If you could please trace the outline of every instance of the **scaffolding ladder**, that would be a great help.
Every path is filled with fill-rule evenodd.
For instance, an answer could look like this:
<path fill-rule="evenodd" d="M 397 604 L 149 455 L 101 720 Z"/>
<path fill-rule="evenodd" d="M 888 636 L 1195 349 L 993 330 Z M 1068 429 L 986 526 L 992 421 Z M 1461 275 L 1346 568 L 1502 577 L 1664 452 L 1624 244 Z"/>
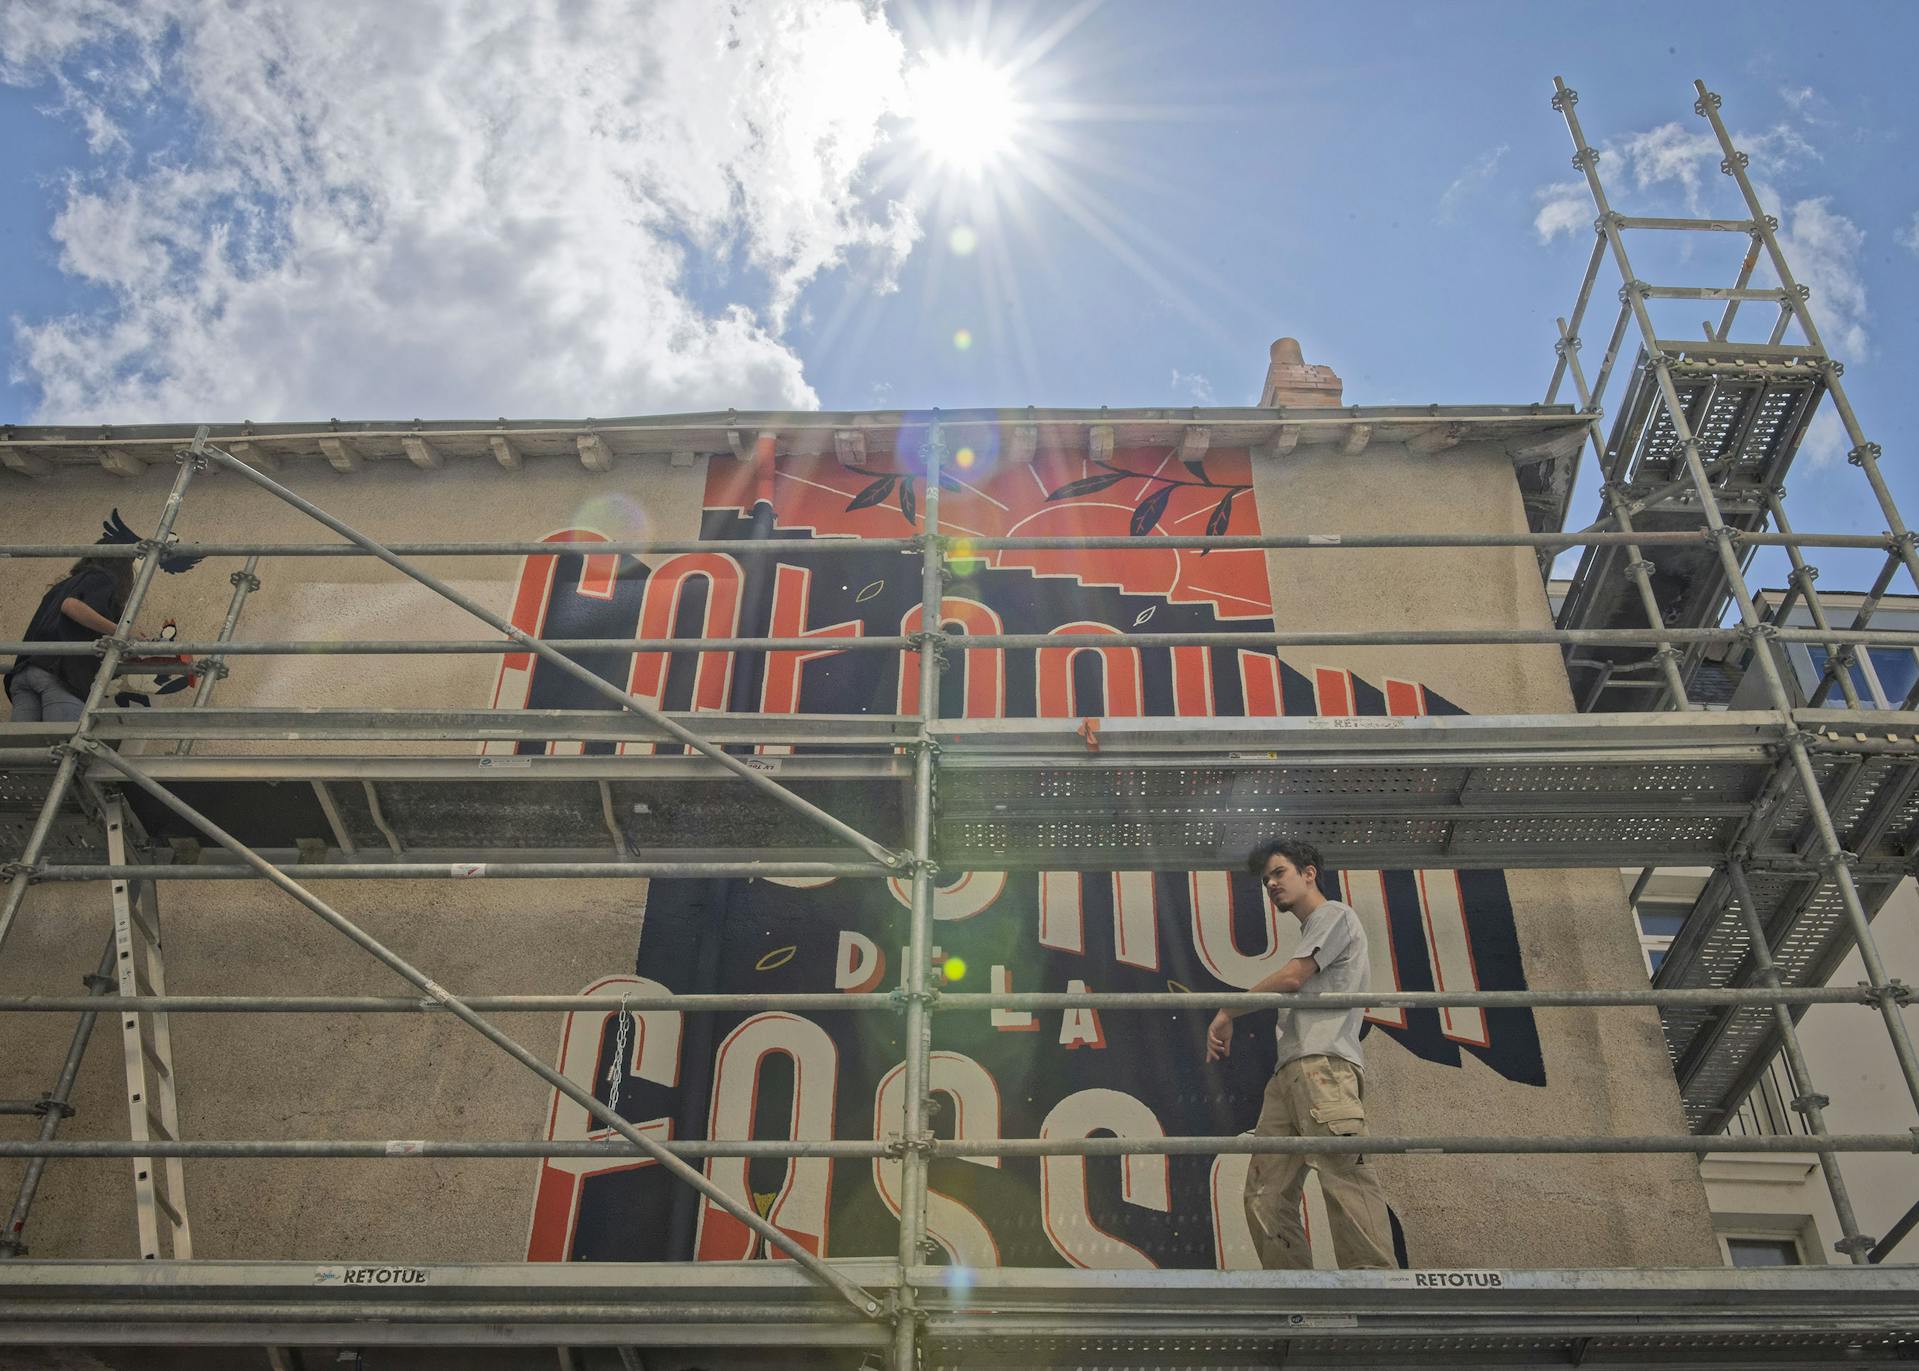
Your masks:
<path fill-rule="evenodd" d="M 177 1142 L 181 1136 L 168 1013 L 120 1011 L 130 1138 L 136 1142 Z M 158 996 L 167 993 L 157 888 L 153 881 L 116 879 L 111 882 L 114 915 L 115 971 L 121 996 Z M 186 1201 L 183 1157 L 169 1156 L 156 1168 L 153 1157 L 134 1158 L 135 1206 L 140 1255 L 145 1260 L 192 1258 L 192 1241 Z M 109 797 L 102 808 L 110 861 L 117 866 L 130 864 L 126 813 L 119 797 Z"/>

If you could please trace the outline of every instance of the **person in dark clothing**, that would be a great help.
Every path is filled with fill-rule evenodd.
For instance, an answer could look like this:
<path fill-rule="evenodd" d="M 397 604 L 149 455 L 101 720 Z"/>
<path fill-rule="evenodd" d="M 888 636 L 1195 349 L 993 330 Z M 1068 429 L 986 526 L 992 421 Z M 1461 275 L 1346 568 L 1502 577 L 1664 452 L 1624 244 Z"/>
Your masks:
<path fill-rule="evenodd" d="M 22 639 L 28 642 L 89 642 L 116 633 L 133 581 L 132 559 L 88 557 L 77 561 L 60 580 L 54 582 L 42 599 Z M 17 658 L 3 679 L 15 722 L 76 722 L 100 668 L 99 657 L 90 655 L 23 655 Z"/>

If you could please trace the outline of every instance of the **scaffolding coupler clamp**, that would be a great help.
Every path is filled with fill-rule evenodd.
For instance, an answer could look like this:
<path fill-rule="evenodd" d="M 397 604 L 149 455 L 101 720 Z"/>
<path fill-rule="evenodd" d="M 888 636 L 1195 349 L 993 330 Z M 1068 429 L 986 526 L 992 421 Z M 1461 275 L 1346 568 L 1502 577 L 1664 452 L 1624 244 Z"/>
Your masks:
<path fill-rule="evenodd" d="M 947 660 L 945 646 L 948 635 L 936 630 L 922 629 L 907 636 L 915 651 L 930 651 L 939 669 L 944 671 Z"/>
<path fill-rule="evenodd" d="M 1749 165 L 1750 159 L 1747 153 L 1739 150 L 1733 150 L 1729 157 L 1721 160 L 1720 167 L 1721 173 L 1730 176 L 1735 175 L 1735 167 L 1742 170 Z"/>
<path fill-rule="evenodd" d="M 929 980 L 925 988 L 916 992 L 900 985 L 888 993 L 894 1012 L 904 1013 L 911 1003 L 918 1001 L 930 1008 L 940 1000 L 940 990 Z"/>
<path fill-rule="evenodd" d="M 104 635 L 92 641 L 92 648 L 96 655 L 104 658 L 109 650 L 117 651 L 124 656 L 132 648 L 134 640 L 116 635 Z"/>
<path fill-rule="evenodd" d="M 0 876 L 11 882 L 24 877 L 29 885 L 38 882 L 41 868 L 38 864 L 15 861 L 0 865 Z"/>
<path fill-rule="evenodd" d="M 1910 1006 L 1913 998 L 1913 988 L 1900 980 L 1889 978 L 1885 989 L 1892 997 L 1896 1005 L 1902 1009 Z"/>
<path fill-rule="evenodd" d="M 1850 465 L 1863 467 L 1869 456 L 1876 465 L 1883 451 L 1878 443 L 1866 442 L 1855 446 L 1848 452 L 1847 459 Z"/>
<path fill-rule="evenodd" d="M 1598 150 L 1588 146 L 1580 148 L 1572 157 L 1571 162 L 1576 168 L 1585 169 L 1596 166 L 1600 156 Z"/>
<path fill-rule="evenodd" d="M 1833 1245 L 1835 1251 L 1850 1256 L 1855 1253 L 1862 1252 L 1869 1253 L 1878 1243 L 1877 1238 L 1864 1234 L 1855 1234 L 1837 1239 Z"/>
<path fill-rule="evenodd" d="M 1845 369 L 1844 362 L 1830 357 L 1823 359 L 1823 366 L 1834 380 L 1843 376 Z"/>
<path fill-rule="evenodd" d="M 32 1106 L 32 1111 L 35 1115 L 43 1118 L 49 1115 L 56 1115 L 63 1120 L 73 1117 L 77 1111 L 69 1102 L 63 1099 L 56 1099 L 50 1091 L 43 1092 L 41 1096 Z"/>
<path fill-rule="evenodd" d="M 1818 860 L 1817 865 L 1829 871 L 1835 871 L 1842 867 L 1849 869 L 1859 863 L 1860 859 L 1857 853 L 1841 849 L 1826 855 Z"/>
<path fill-rule="evenodd" d="M 1898 535 L 1887 534 L 1888 549 L 1894 553 L 1905 552 L 1919 552 L 1919 531 L 1909 530 Z"/>
<path fill-rule="evenodd" d="M 1777 636 L 1777 630 L 1774 625 L 1767 623 L 1741 624 L 1736 631 L 1740 638 L 1749 643 L 1772 639 Z"/>
<path fill-rule="evenodd" d="M 236 570 L 229 575 L 229 583 L 236 588 L 244 585 L 249 593 L 256 592 L 261 589 L 261 582 L 257 575 L 244 570 Z"/>
<path fill-rule="evenodd" d="M 1642 573 L 1650 577 L 1657 573 L 1657 566 L 1650 560 L 1642 557 L 1626 564 L 1624 569 L 1630 574 Z"/>
<path fill-rule="evenodd" d="M 1790 585 L 1797 587 L 1803 592 L 1811 583 L 1819 578 L 1819 568 L 1808 563 L 1792 569 L 1787 575 L 1787 579 Z"/>
<path fill-rule="evenodd" d="M 1806 1091 L 1794 1097 L 1788 1104 L 1791 1109 L 1804 1115 L 1816 1110 L 1822 1110 L 1831 1106 L 1831 1099 L 1822 1093 L 1811 1091 Z"/>
<path fill-rule="evenodd" d="M 1582 343 L 1577 335 L 1570 335 L 1555 341 L 1554 346 L 1555 355 L 1563 358 L 1570 352 L 1575 352 L 1581 349 Z"/>
<path fill-rule="evenodd" d="M 1551 107 L 1556 111 L 1562 112 L 1577 104 L 1578 96 L 1576 89 L 1568 87 L 1556 92 L 1551 99 Z"/>

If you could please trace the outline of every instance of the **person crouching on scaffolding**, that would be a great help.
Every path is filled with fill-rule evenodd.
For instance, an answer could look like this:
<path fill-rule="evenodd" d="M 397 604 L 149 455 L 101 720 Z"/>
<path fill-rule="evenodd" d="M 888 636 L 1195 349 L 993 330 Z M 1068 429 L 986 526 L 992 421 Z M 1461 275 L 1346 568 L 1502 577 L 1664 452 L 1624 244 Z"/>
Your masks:
<path fill-rule="evenodd" d="M 76 562 L 47 590 L 21 640 L 29 642 L 90 642 L 114 635 L 132 587 L 133 559 L 87 557 Z M 100 665 L 97 655 L 26 655 L 17 658 L 3 679 L 15 722 L 77 722 Z"/>
<path fill-rule="evenodd" d="M 1375 1168 L 1362 1153 L 1262 1154 L 1252 1156 L 1244 1199 L 1246 1216 L 1264 1269 L 1306 1269 L 1313 1266 L 1299 1207 L 1308 1168 L 1318 1171 L 1339 1268 L 1395 1268 L 1386 1200 Z M 1278 1010 L 1278 1068 L 1266 1088 L 1254 1135 L 1265 1137 L 1353 1137 L 1367 1134 L 1363 1104 L 1362 1009 L 1300 1009 Z M 1327 898 L 1317 886 L 1324 860 L 1311 844 L 1281 839 L 1266 843 L 1249 855 L 1248 866 L 1276 906 L 1300 921 L 1300 938 L 1286 964 L 1249 988 L 1253 992 L 1353 992 L 1371 989 L 1367 937 L 1353 908 Z M 1238 1010 L 1220 1009 L 1207 1031 L 1207 1062 L 1228 1057 Z"/>

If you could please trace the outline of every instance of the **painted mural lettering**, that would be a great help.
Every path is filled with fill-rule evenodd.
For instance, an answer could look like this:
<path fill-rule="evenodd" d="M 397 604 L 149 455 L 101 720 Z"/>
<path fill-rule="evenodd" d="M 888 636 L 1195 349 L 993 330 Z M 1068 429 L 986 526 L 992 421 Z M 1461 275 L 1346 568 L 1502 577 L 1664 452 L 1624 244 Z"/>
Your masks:
<path fill-rule="evenodd" d="M 941 526 L 950 536 L 1127 535 L 1134 544 L 1121 556 L 1049 549 L 960 557 L 939 614 L 946 632 L 1048 634 L 1059 644 L 1027 652 L 960 647 L 938 678 L 944 717 L 1321 716 L 1355 727 L 1413 727 L 1419 717 L 1462 712 L 1415 680 L 1375 681 L 1256 647 L 1146 648 L 1103 641 L 1130 629 L 1254 633 L 1274 628 L 1263 554 L 1228 550 L 1202 558 L 1160 546 L 1161 533 L 1259 531 L 1245 454 L 1221 450 L 1186 472 L 1162 453 L 1119 453 L 1102 465 L 1057 452 L 980 477 L 957 471 L 942 483 Z M 813 539 L 897 535 L 924 508 L 910 471 L 845 471 L 832 458 L 709 463 L 702 539 L 782 539 L 777 556 L 669 558 L 652 567 L 575 548 L 527 559 L 514 615 L 522 628 L 610 642 L 581 661 L 670 710 L 895 714 L 919 709 L 917 656 L 845 650 L 854 639 L 921 631 L 918 562 L 896 553 L 820 553 Z M 942 872 L 934 909 L 946 965 L 968 967 L 957 988 L 1083 992 L 1246 987 L 1290 955 L 1290 932 L 1249 877 L 1237 872 L 974 872 Z M 1267 1016 L 1249 1016 L 1241 1051 L 1203 1074 L 1195 1066 L 1208 1013 L 1150 1015 L 1070 1009 L 939 1016 L 931 1086 L 936 1133 L 962 1138 L 1235 1134 L 1250 1127 L 1274 1053 Z M 1255 1265 L 1238 1202 L 1245 1157 L 938 1158 L 929 1163 L 929 1230 L 944 1260 L 972 1265 L 1234 1267 Z M 901 1024 L 895 1015 L 844 1011 L 810 1014 L 698 1014 L 633 1035 L 618 1110 L 662 1137 L 896 1139 L 902 1119 Z M 689 992 L 870 992 L 898 984 L 907 886 L 895 880 L 654 881 L 632 975 L 597 983 L 614 1000 L 642 982 Z M 1351 870 L 1329 885 L 1367 924 L 1378 989 L 1524 988 L 1525 980 L 1504 877 L 1492 872 Z M 556 1160 L 542 1167 L 528 1252 L 532 1259 L 684 1260 L 771 1257 L 752 1232 L 645 1162 L 605 1168 Z M 813 1252 L 890 1257 L 897 1247 L 899 1163 L 711 1158 L 707 1174 Z M 1515 1083 L 1545 1083 L 1537 1032 L 1529 1010 L 1380 1010 L 1369 1014 L 1369 1033 L 1431 1063 L 1457 1066 L 1468 1054 Z M 566 1073 L 607 1097 L 620 1017 L 615 1009 L 572 1015 L 559 1053 Z M 544 663 L 507 663 L 497 694 L 502 707 L 607 707 Z M 762 635 L 809 640 L 805 650 L 620 654 L 617 639 Z M 570 1106 L 549 1118 L 549 1137 L 588 1136 L 586 1113 Z M 586 544 L 618 530 L 565 530 L 553 541 Z M 1307 1190 L 1308 1230 L 1324 1222 Z M 744 749 L 774 766 L 773 746 Z"/>

